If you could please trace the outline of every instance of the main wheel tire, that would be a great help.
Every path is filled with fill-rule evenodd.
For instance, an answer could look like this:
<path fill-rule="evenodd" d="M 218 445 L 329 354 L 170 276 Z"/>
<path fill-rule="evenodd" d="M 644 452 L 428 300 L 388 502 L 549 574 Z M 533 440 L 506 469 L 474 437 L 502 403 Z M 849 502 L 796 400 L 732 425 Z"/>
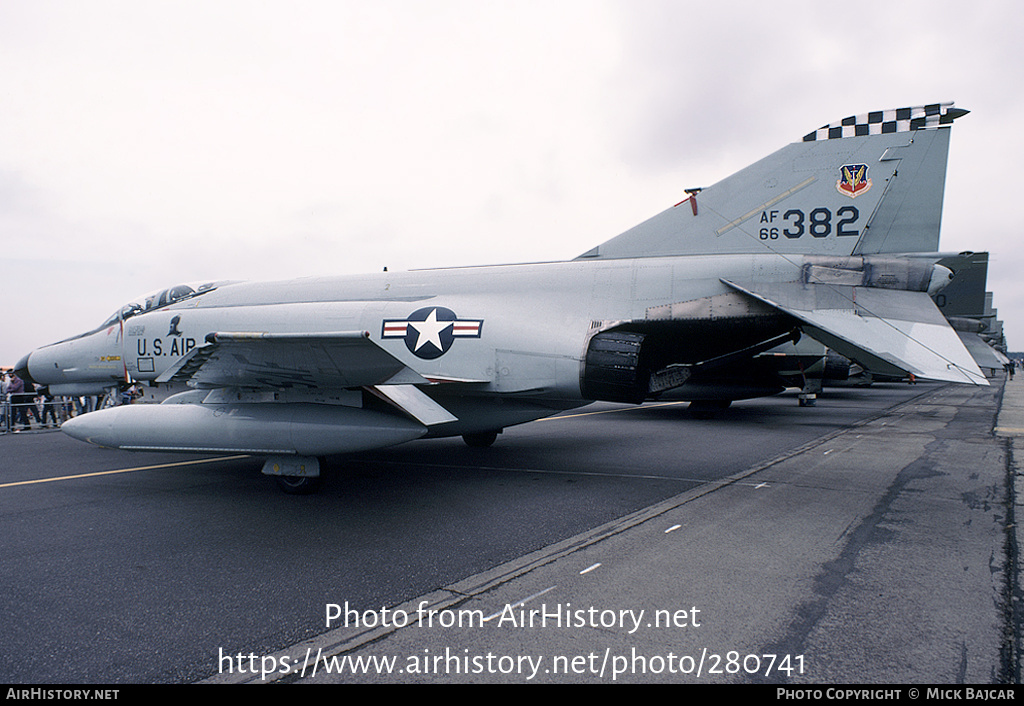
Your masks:
<path fill-rule="evenodd" d="M 490 431 L 463 435 L 463 439 L 466 445 L 473 448 L 486 448 L 491 446 L 496 440 L 499 432 L 495 431 Z"/>
<path fill-rule="evenodd" d="M 731 404 L 732 400 L 696 400 L 689 403 L 688 410 L 692 416 L 698 419 L 709 419 L 714 417 L 718 413 L 728 408 Z"/>
<path fill-rule="evenodd" d="M 317 491 L 321 485 L 322 476 L 281 476 L 274 476 L 275 481 L 280 489 L 287 494 L 302 495 L 306 495 L 311 494 Z"/>

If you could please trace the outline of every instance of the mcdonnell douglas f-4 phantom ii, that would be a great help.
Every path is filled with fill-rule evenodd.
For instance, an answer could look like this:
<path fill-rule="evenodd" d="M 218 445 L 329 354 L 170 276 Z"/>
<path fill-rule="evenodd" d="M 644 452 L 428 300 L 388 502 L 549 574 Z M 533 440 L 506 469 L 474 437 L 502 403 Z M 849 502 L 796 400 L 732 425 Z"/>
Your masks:
<path fill-rule="evenodd" d="M 319 480 L 319 457 L 392 445 L 423 437 L 463 436 L 470 445 L 489 445 L 500 430 L 598 400 L 635 403 L 662 398 L 725 406 L 730 400 L 779 393 L 784 387 L 764 352 L 806 334 L 878 374 L 985 385 L 986 379 L 929 297 L 950 280 L 951 270 L 937 264 L 940 219 L 951 123 L 966 112 L 948 103 L 870 113 L 825 126 L 571 261 L 302 279 L 269 283 L 221 282 L 173 287 L 122 308 L 93 331 L 33 351 L 18 364 L 19 372 L 57 395 L 95 395 L 131 379 L 166 393 L 162 403 L 125 405 L 82 415 L 63 423 L 66 434 L 104 446 L 132 450 L 241 452 L 267 458 L 263 470 L 290 492 L 309 492 Z"/>

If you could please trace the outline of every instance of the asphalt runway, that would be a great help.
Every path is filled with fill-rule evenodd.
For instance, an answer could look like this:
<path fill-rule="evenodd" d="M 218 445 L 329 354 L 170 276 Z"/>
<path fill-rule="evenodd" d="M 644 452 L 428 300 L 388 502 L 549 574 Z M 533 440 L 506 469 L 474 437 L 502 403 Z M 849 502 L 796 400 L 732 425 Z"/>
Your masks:
<path fill-rule="evenodd" d="M 682 405 L 596 405 L 506 431 L 491 449 L 469 449 L 458 440 L 430 440 L 329 460 L 325 487 L 314 497 L 287 496 L 261 474 L 258 459 L 121 453 L 83 445 L 54 432 L 0 437 L 0 530 L 3 535 L 0 644 L 0 680 L 11 683 L 164 683 L 253 680 L 229 656 L 284 655 L 299 645 L 345 643 L 324 623 L 327 605 L 338 604 L 376 612 L 441 594 L 450 606 L 451 587 L 468 581 L 492 598 L 502 591 L 518 592 L 560 562 L 535 557 L 580 558 L 593 549 L 587 534 L 611 526 L 644 526 L 646 513 L 667 503 L 707 550 L 715 552 L 716 537 L 738 523 L 734 511 L 710 512 L 707 504 L 677 501 L 722 486 L 757 487 L 736 475 L 787 457 L 819 440 L 859 430 L 866 420 L 898 426 L 905 415 L 885 411 L 955 389 L 970 391 L 970 404 L 956 403 L 961 423 L 971 411 L 971 429 L 943 426 L 952 435 L 991 434 L 1001 385 L 983 389 L 919 384 L 828 390 L 815 408 L 799 408 L 794 395 L 738 403 L 714 420 L 693 420 Z M 857 535 L 856 524 L 816 551 L 772 554 L 770 575 L 816 578 L 853 546 L 874 547 L 872 537 Z M 702 591 L 736 584 L 733 600 L 754 604 L 759 588 L 735 580 L 749 569 L 724 538 L 719 558 L 700 572 Z M 805 650 L 818 623 L 800 624 L 773 624 L 777 650 Z M 499 674 L 344 678 L 340 681 L 523 681 L 521 674 Z M 420 654 L 459 643 L 452 634 L 401 630 L 384 642 L 428 640 L 427 644 L 401 645 Z M 753 513 L 742 522 L 785 545 L 795 527 L 779 532 L 786 514 L 763 518 Z M 865 463 L 897 477 L 903 468 L 883 445 L 861 447 Z M 708 616 L 729 645 L 755 640 L 725 618 Z M 659 561 L 643 567 L 644 575 L 675 585 L 680 571 Z M 785 608 L 828 614 L 805 594 L 804 604 L 787 597 Z M 593 674 L 548 675 L 550 681 L 589 681 Z M 714 602 L 699 592 L 689 598 L 710 613 Z M 873 487 L 862 492 L 873 508 L 878 501 Z M 994 501 L 974 494 L 970 504 L 981 506 Z M 617 530 L 608 535 L 624 542 L 632 534 Z M 623 609 L 647 600 L 634 592 L 629 602 Z M 520 636 L 490 636 L 496 645 Z M 575 632 L 562 637 L 578 642 L 586 636 Z M 855 672 L 860 681 L 872 681 L 871 673 Z M 891 476 L 878 492 L 891 492 Z"/>

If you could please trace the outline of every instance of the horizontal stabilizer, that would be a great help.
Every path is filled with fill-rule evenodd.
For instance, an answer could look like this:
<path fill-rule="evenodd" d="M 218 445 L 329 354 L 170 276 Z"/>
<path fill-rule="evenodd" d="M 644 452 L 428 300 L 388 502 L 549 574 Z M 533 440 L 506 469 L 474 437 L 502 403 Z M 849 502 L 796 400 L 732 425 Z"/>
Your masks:
<path fill-rule="evenodd" d="M 978 365 L 983 368 L 999 369 L 1010 362 L 1005 355 L 988 344 L 979 334 L 973 332 L 957 331 L 958 335 Z"/>
<path fill-rule="evenodd" d="M 806 333 L 841 354 L 854 360 L 876 373 L 901 376 L 912 374 L 917 378 L 980 385 L 989 384 L 969 353 L 926 293 L 866 287 L 806 284 L 800 282 L 744 285 L 722 280 L 729 286 L 770 305 L 800 320 Z"/>

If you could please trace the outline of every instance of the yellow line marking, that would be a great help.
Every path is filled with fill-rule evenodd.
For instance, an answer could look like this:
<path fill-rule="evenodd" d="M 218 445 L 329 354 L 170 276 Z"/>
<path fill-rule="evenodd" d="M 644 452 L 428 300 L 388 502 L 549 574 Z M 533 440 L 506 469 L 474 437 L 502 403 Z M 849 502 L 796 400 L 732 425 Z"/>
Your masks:
<path fill-rule="evenodd" d="M 6 483 L 0 484 L 1 488 L 43 483 L 125 473 L 148 470 L 170 468 L 191 465 L 248 458 L 248 455 L 222 457 L 170 463 L 123 469 L 119 469 L 74 475 Z"/>

